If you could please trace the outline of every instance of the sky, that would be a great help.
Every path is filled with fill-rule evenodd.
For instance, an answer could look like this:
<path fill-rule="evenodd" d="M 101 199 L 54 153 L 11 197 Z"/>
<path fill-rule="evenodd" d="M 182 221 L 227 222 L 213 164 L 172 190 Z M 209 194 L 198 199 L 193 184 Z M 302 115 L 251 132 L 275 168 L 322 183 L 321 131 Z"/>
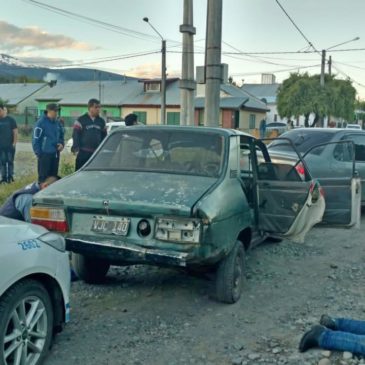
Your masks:
<path fill-rule="evenodd" d="M 167 77 L 181 76 L 181 48 L 182 34 L 178 31 L 183 18 L 183 0 L 106 0 L 97 2 L 86 0 L 0 0 L 2 5 L 0 15 L 0 52 L 16 57 L 29 64 L 70 67 L 74 65 L 105 70 L 136 77 L 160 77 L 161 67 L 161 40 L 142 18 L 148 17 L 151 23 L 167 41 Z M 351 78 L 360 98 L 365 99 L 365 30 L 363 18 L 365 13 L 365 0 L 223 0 L 222 47 L 222 62 L 228 64 L 229 73 L 237 83 L 260 83 L 262 73 L 273 73 L 279 83 L 288 77 L 290 72 L 320 73 L 320 50 L 330 48 L 326 54 L 332 57 L 334 73 L 340 78 Z M 194 0 L 195 50 L 195 66 L 203 65 L 206 27 L 207 0 Z M 116 26 L 111 27 L 55 11 L 48 11 L 43 4 Z M 303 34 L 298 31 L 279 6 L 278 1 L 293 20 Z M 331 47 L 356 38 L 360 39 L 338 47 Z M 314 53 L 276 53 L 304 51 L 309 49 Z M 350 49 L 364 49 L 357 52 Z M 263 53 L 267 54 L 245 54 L 244 53 Z"/>

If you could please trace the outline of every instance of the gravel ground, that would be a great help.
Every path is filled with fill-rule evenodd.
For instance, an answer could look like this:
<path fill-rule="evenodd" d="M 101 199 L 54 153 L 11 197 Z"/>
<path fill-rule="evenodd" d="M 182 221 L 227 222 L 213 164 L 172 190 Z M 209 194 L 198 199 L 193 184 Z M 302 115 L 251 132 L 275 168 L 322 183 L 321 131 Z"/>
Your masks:
<path fill-rule="evenodd" d="M 305 244 L 295 244 L 285 240 L 279 244 L 264 244 L 249 252 L 247 258 L 245 292 L 240 301 L 232 306 L 215 302 L 211 297 L 214 283 L 211 277 L 192 276 L 178 270 L 141 266 L 119 268 L 113 267 L 103 285 L 93 286 L 78 282 L 72 283 L 71 306 L 72 304 L 71 321 L 56 339 L 45 365 L 63 365 L 176 364 L 231 364 L 235 365 L 278 364 L 296 365 L 365 364 L 363 360 L 353 358 L 351 354 L 331 353 L 320 350 L 311 350 L 304 354 L 298 353 L 297 348 L 301 336 L 313 324 L 317 323 L 322 313 L 353 318 L 365 319 L 364 264 L 365 255 L 364 248 L 365 219 L 363 217 L 361 230 L 351 230 L 316 228 L 308 235 Z M 17 149 L 15 165 L 17 181 L 24 175 L 35 172 L 36 162 L 27 144 Z"/>
<path fill-rule="evenodd" d="M 331 353 L 320 350 L 312 350 L 300 355 L 296 349 L 303 333 L 319 320 L 322 313 L 359 318 L 365 318 L 364 265 L 365 253 L 363 247 L 364 243 L 365 219 L 361 230 L 351 230 L 316 228 L 309 235 L 305 244 L 295 244 L 285 240 L 279 244 L 264 244 L 249 252 L 247 259 L 245 292 L 240 301 L 233 305 L 226 305 L 215 302 L 210 296 L 214 283 L 212 278 L 191 276 L 181 271 L 154 267 L 138 266 L 111 269 L 104 284 L 97 287 L 78 282 L 72 284 L 72 320 L 57 338 L 45 365 L 102 364 L 223 364 L 286 364 L 291 365 L 364 364 L 363 360 L 353 358 L 351 354 Z"/>

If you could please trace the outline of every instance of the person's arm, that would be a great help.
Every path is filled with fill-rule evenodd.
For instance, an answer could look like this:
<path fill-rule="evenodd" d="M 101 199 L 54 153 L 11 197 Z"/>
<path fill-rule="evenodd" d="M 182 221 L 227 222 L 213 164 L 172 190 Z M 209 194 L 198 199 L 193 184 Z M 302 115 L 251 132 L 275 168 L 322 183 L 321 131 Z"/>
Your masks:
<path fill-rule="evenodd" d="M 57 146 L 58 151 L 62 151 L 64 147 L 64 129 L 61 123 L 60 122 L 56 122 L 58 123 L 59 135 Z"/>
<path fill-rule="evenodd" d="M 77 153 L 79 151 L 80 147 L 80 143 L 82 130 L 82 126 L 80 122 L 77 119 L 74 123 L 73 128 L 73 132 L 72 136 L 73 140 L 73 144 L 71 150 L 73 153 Z"/>
<path fill-rule="evenodd" d="M 39 157 L 42 151 L 41 145 L 42 147 L 42 141 L 44 136 L 44 132 L 42 126 L 41 120 L 39 120 L 36 124 L 36 126 L 34 127 L 32 139 L 32 144 L 33 150 L 37 157 Z"/>
<path fill-rule="evenodd" d="M 18 130 L 17 125 L 15 119 L 13 119 L 12 122 L 13 138 L 13 144 L 12 142 L 13 147 L 15 147 L 17 142 L 18 136 Z"/>
<path fill-rule="evenodd" d="M 25 222 L 31 222 L 30 210 L 32 206 L 32 202 L 33 196 L 32 194 L 20 194 L 15 200 L 15 206 L 17 210 L 21 213 L 23 217 Z"/>
<path fill-rule="evenodd" d="M 103 140 L 107 135 L 107 129 L 105 121 L 104 122 L 104 128 L 103 128 L 101 133 L 102 139 Z"/>

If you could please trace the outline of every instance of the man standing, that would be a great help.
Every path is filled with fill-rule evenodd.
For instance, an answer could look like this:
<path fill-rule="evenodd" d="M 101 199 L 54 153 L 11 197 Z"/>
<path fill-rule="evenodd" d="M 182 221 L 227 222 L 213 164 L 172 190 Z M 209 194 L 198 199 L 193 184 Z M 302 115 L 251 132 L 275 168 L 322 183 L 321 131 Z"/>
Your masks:
<path fill-rule="evenodd" d="M 99 100 L 95 99 L 90 99 L 88 103 L 88 112 L 77 119 L 74 124 L 73 131 L 73 144 L 71 151 L 75 154 L 77 154 L 75 166 L 75 171 L 79 170 L 88 160 L 106 136 L 106 122 L 99 116 L 101 106 Z"/>
<path fill-rule="evenodd" d="M 32 143 L 34 152 L 36 154 L 38 161 L 38 182 L 41 183 L 45 181 L 48 176 L 57 176 L 58 174 L 60 152 L 64 149 L 64 134 L 61 125 L 57 119 L 57 114 L 59 109 L 58 105 L 54 103 L 51 103 L 46 106 L 46 112 L 36 123 L 33 133 Z"/>
<path fill-rule="evenodd" d="M 125 120 L 125 125 L 128 126 L 138 125 L 138 116 L 136 114 L 132 113 L 130 114 L 129 114 L 125 117 L 124 122 Z"/>
<path fill-rule="evenodd" d="M 2 104 L 0 104 L 0 155 L 1 177 L 1 183 L 9 183 L 15 180 L 13 178 L 15 147 L 17 142 L 17 138 L 18 132 L 16 121 L 11 117 L 7 116 L 7 112 L 6 107 Z"/>
<path fill-rule="evenodd" d="M 259 128 L 260 134 L 260 139 L 264 139 L 265 138 L 266 130 L 266 120 L 265 118 L 261 120 Z"/>

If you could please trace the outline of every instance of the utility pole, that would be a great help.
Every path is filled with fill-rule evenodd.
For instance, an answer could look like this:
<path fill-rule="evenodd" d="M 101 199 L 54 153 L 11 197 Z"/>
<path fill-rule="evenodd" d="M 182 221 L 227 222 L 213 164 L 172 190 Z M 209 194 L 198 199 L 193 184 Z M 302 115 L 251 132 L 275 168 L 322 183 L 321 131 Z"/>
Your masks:
<path fill-rule="evenodd" d="M 183 35 L 182 67 L 182 75 L 180 83 L 180 103 L 181 107 L 180 120 L 180 125 L 194 125 L 194 118 L 195 102 L 194 93 L 196 86 L 194 79 L 194 42 L 193 38 L 196 33 L 196 29 L 193 25 L 193 0 L 184 0 L 184 4 L 183 23 L 180 27 L 180 31 Z"/>
<path fill-rule="evenodd" d="M 204 125 L 218 127 L 219 125 L 219 115 L 220 110 L 219 106 L 220 102 L 220 87 L 222 79 L 221 52 L 222 28 L 222 0 L 208 0 L 207 13 L 206 45 L 205 70 L 206 89 L 205 94 L 205 102 Z"/>
<path fill-rule="evenodd" d="M 330 77 L 332 74 L 332 58 L 333 57 L 329 56 L 328 67 L 328 73 Z"/>
<path fill-rule="evenodd" d="M 326 50 L 322 50 L 321 68 L 320 83 L 321 87 L 324 87 L 325 81 L 325 64 L 326 54 Z"/>
<path fill-rule="evenodd" d="M 98 84 L 99 88 L 99 102 L 101 102 L 101 73 L 99 70 L 98 74 L 99 78 L 99 86 Z"/>
<path fill-rule="evenodd" d="M 147 22 L 150 26 L 158 35 L 161 39 L 162 48 L 161 49 L 162 56 L 161 65 L 161 124 L 166 124 L 166 41 L 163 37 L 158 31 L 150 22 L 148 17 L 143 17 L 143 21 Z"/>

